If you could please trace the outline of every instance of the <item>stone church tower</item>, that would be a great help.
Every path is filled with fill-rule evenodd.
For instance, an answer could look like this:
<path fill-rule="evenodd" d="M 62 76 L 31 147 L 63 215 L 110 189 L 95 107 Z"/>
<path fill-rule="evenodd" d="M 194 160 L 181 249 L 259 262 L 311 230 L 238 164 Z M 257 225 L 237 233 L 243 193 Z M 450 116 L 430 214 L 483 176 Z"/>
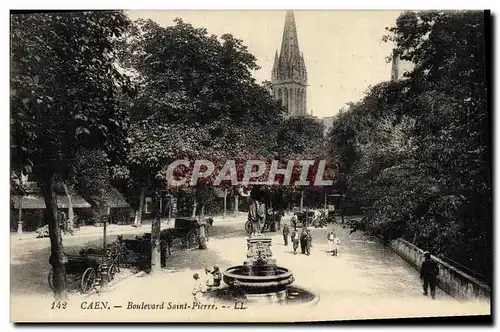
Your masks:
<path fill-rule="evenodd" d="M 307 113 L 307 72 L 303 56 L 300 52 L 294 15 L 293 11 L 287 11 L 285 21 L 281 49 L 280 53 L 276 52 L 271 81 L 274 97 L 281 101 L 286 110 L 287 116 L 305 116 Z"/>

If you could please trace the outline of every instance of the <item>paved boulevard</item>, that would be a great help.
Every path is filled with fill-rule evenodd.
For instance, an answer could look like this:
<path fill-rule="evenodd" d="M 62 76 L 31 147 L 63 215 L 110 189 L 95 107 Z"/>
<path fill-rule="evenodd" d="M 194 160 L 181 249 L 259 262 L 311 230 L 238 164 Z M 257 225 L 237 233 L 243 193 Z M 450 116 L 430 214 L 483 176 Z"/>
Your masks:
<path fill-rule="evenodd" d="M 15 309 L 26 300 L 36 301 L 38 310 L 30 310 L 30 315 L 41 319 L 100 321 L 105 320 L 128 321 L 269 321 L 332 320 L 434 316 L 490 314 L 489 303 L 473 302 L 459 302 L 438 289 L 436 301 L 423 296 L 418 272 L 388 249 L 363 237 L 359 232 L 349 235 L 349 229 L 338 225 L 332 226 L 340 237 L 342 242 L 339 257 L 334 257 L 325 253 L 327 229 L 312 229 L 313 245 L 311 256 L 298 254 L 294 255 L 291 246 L 284 246 L 282 235 L 278 233 L 272 234 L 273 242 L 272 250 L 278 265 L 291 269 L 295 277 L 294 285 L 307 289 L 319 295 L 319 301 L 314 307 L 287 306 L 267 308 L 263 305 L 247 305 L 247 310 L 221 309 L 204 311 L 182 310 L 126 310 L 127 301 L 153 303 L 170 302 L 177 303 L 191 302 L 192 274 L 198 272 L 203 275 L 203 269 L 218 264 L 222 269 L 243 263 L 246 251 L 246 241 L 242 222 L 217 226 L 217 235 L 211 238 L 206 251 L 184 251 L 169 258 L 169 268 L 154 276 L 131 277 L 119 283 L 109 293 L 82 297 L 73 297 L 66 310 L 56 312 L 50 309 L 50 297 L 22 295 L 12 296 L 13 314 L 17 314 Z M 80 310 L 81 301 L 107 301 L 112 305 L 122 305 L 122 309 L 98 310 Z"/>

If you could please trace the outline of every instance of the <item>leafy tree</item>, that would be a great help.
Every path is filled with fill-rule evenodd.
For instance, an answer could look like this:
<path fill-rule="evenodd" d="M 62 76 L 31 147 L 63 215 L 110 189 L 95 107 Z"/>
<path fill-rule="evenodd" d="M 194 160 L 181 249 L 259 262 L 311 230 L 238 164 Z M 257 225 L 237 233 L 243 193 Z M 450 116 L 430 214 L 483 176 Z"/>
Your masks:
<path fill-rule="evenodd" d="M 292 201 L 297 195 L 301 195 L 300 207 L 303 208 L 305 194 L 320 190 L 325 192 L 331 189 L 323 187 L 320 188 L 313 185 L 319 161 L 328 159 L 325 152 L 326 144 L 324 134 L 324 126 L 311 117 L 290 117 L 283 122 L 278 132 L 277 139 L 277 152 L 279 159 L 284 162 L 288 160 L 296 160 L 297 164 L 301 160 L 315 160 L 315 164 L 310 170 L 308 177 L 311 185 L 306 187 L 302 186 L 287 186 L 280 189 L 283 200 Z M 293 182 L 299 180 L 301 170 L 299 166 L 294 169 L 294 178 Z M 330 174 L 328 179 L 333 178 Z"/>
<path fill-rule="evenodd" d="M 252 77 L 252 70 L 258 69 L 255 60 L 241 41 L 228 34 L 218 37 L 207 33 L 206 29 L 196 28 L 177 19 L 174 26 L 163 28 L 151 21 L 139 20 L 131 34 L 125 39 L 122 56 L 122 65 L 136 72 L 139 89 L 138 97 L 134 101 L 131 116 L 133 120 L 129 133 L 131 145 L 125 172 L 132 182 L 146 188 L 158 187 L 165 183 L 165 168 L 172 162 L 179 159 L 208 159 L 218 165 L 227 159 L 235 159 L 248 153 L 269 154 L 275 143 L 273 126 L 280 121 L 279 113 L 281 109 L 265 88 L 257 84 Z M 159 220 L 154 220 L 152 238 L 153 244 L 152 267 L 159 267 L 158 236 Z M 195 184 L 197 191 L 203 192 L 203 188 L 210 184 L 213 179 Z M 195 208 L 204 213 L 203 199 Z M 206 248 L 204 236 L 200 236 L 200 248 Z"/>
<path fill-rule="evenodd" d="M 360 193 L 364 205 L 371 212 L 366 215 L 372 230 L 388 239 L 402 236 L 423 248 L 452 259 L 482 274 L 488 280 L 491 270 L 491 183 L 489 118 L 487 104 L 484 22 L 484 13 L 471 11 L 428 11 L 424 12 L 408 12 L 401 15 L 387 37 L 398 45 L 395 51 L 402 59 L 414 63 L 414 68 L 403 80 L 383 83 L 371 89 L 363 100 L 350 106 L 335 122 L 329 139 L 329 150 L 338 162 L 350 188 Z"/>
<path fill-rule="evenodd" d="M 52 13 L 20 14 L 11 15 L 11 88 L 12 168 L 18 168 L 24 165 L 30 165 L 43 194 L 46 207 L 45 218 L 49 226 L 51 245 L 51 255 L 49 261 L 54 271 L 55 297 L 59 299 L 67 297 L 65 267 L 67 260 L 64 254 L 59 226 L 56 219 L 57 206 L 54 188 L 57 176 L 62 180 L 66 180 L 73 167 L 77 150 L 81 148 L 101 148 L 111 160 L 121 154 L 127 120 L 127 115 L 117 102 L 117 96 L 124 92 L 130 92 L 129 79 L 118 71 L 115 66 L 116 56 L 113 41 L 129 27 L 129 20 L 122 12 L 79 12 L 63 13 Z"/>

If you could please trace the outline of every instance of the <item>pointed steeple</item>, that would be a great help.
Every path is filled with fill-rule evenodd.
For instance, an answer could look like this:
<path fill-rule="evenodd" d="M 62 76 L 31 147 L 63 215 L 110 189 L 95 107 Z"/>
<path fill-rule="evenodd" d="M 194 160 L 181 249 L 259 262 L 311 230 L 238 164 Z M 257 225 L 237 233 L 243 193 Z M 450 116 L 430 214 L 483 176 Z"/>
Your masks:
<path fill-rule="evenodd" d="M 281 49 L 280 56 L 281 57 L 287 60 L 295 56 L 300 56 L 299 46 L 298 41 L 297 32 L 294 15 L 293 11 L 287 11 L 286 13 L 284 29 L 283 33 Z"/>
<path fill-rule="evenodd" d="M 302 75 L 305 77 L 307 77 L 307 71 L 303 55 L 303 53 L 301 53 L 301 60 L 300 58 L 301 67 L 303 71 Z"/>
<path fill-rule="evenodd" d="M 283 31 L 281 49 L 279 55 L 275 53 L 275 59 L 272 74 L 272 79 L 273 93 L 276 99 L 280 100 L 286 111 L 287 116 L 303 116 L 307 114 L 307 72 L 303 55 L 300 51 L 298 41 L 295 19 L 293 11 L 286 11 L 285 23 Z"/>
<path fill-rule="evenodd" d="M 272 72 L 272 80 L 273 80 L 277 79 L 278 73 L 279 59 L 277 50 L 276 50 L 274 62 Z"/>

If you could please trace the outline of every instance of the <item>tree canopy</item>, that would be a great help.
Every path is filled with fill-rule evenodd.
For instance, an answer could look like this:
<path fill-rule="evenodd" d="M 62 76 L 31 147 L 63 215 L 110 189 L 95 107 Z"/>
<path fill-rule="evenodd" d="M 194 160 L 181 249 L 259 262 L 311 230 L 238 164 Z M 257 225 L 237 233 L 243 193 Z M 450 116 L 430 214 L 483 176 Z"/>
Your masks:
<path fill-rule="evenodd" d="M 59 226 L 56 218 L 57 206 L 55 191 L 56 180 L 65 181 L 72 179 L 78 153 L 82 149 L 103 151 L 107 162 L 120 159 L 124 153 L 121 142 L 125 139 L 128 114 L 119 102 L 120 95 L 133 93 L 129 78 L 121 73 L 115 65 L 116 59 L 115 41 L 128 29 L 130 22 L 122 12 L 67 12 L 20 14 L 11 15 L 11 168 L 16 169 L 24 168 L 34 173 L 43 194 L 46 206 L 45 219 L 48 224 L 51 243 L 51 255 L 49 261 L 54 270 L 55 296 L 59 298 L 66 298 L 65 265 L 67 261 L 63 251 Z"/>
<path fill-rule="evenodd" d="M 397 55 L 415 65 L 403 80 L 382 83 L 371 88 L 361 102 L 349 105 L 348 109 L 337 117 L 329 136 L 329 150 L 343 175 L 349 191 L 356 193 L 366 210 L 371 229 L 387 238 L 403 236 L 420 247 L 452 259 L 489 278 L 491 271 L 491 229 L 492 225 L 489 115 L 487 105 L 485 42 L 485 13 L 469 11 L 427 11 L 423 12 L 406 12 L 400 16 L 386 39 L 395 42 Z"/>

